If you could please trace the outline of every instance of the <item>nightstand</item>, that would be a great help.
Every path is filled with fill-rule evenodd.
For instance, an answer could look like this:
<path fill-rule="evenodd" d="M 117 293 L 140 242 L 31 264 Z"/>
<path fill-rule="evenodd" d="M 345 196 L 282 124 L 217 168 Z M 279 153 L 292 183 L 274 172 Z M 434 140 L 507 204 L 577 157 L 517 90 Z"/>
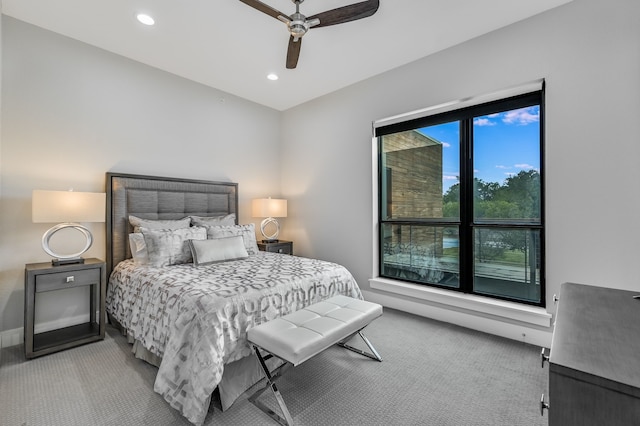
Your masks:
<path fill-rule="evenodd" d="M 93 258 L 85 259 L 86 263 L 56 266 L 52 266 L 51 262 L 27 264 L 25 268 L 25 301 L 24 334 L 25 354 L 27 358 L 32 358 L 91 342 L 104 339 L 106 318 L 105 311 L 106 284 L 105 280 L 106 266 L 102 260 Z M 84 286 L 89 286 L 89 321 L 84 323 L 39 333 L 34 332 L 35 314 L 38 307 L 38 295 L 43 293 Z"/>
<path fill-rule="evenodd" d="M 258 241 L 258 247 L 260 251 L 279 253 L 293 255 L 293 242 L 289 241 L 282 240 L 278 240 L 274 242 L 268 242 Z"/>

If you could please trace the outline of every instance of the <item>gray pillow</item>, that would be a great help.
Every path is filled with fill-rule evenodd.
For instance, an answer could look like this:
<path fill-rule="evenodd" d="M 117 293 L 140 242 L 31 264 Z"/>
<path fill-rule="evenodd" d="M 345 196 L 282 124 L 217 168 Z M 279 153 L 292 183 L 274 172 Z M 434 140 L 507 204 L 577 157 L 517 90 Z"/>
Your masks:
<path fill-rule="evenodd" d="M 130 224 L 134 227 L 134 232 L 140 232 L 138 228 L 143 227 L 149 229 L 180 229 L 187 228 L 191 225 L 191 221 L 189 217 L 182 218 L 177 220 L 163 219 L 144 219 L 133 215 L 129 215 L 129 220 Z"/>
<path fill-rule="evenodd" d="M 234 226 L 236 223 L 236 217 L 235 213 L 220 216 L 202 217 L 204 216 L 190 216 L 192 226 Z"/>
<path fill-rule="evenodd" d="M 241 259 L 248 257 L 247 251 L 244 245 L 244 241 L 242 236 L 237 236 L 220 238 L 203 240 L 189 240 L 189 244 L 191 249 L 194 264 L 199 265 L 204 265 L 208 264 Z"/>
<path fill-rule="evenodd" d="M 258 253 L 258 250 L 255 232 L 255 225 L 251 223 L 252 224 L 228 226 L 208 226 L 206 227 L 208 239 L 212 239 L 235 236 L 242 236 L 246 250 L 249 255 L 253 255 Z"/>
<path fill-rule="evenodd" d="M 203 227 L 193 227 L 173 230 L 165 229 L 150 229 L 141 227 L 140 230 L 144 237 L 150 264 L 154 266 L 167 266 L 192 262 L 192 256 L 190 247 L 188 243 L 189 240 L 204 240 L 207 236 L 207 230 Z"/>

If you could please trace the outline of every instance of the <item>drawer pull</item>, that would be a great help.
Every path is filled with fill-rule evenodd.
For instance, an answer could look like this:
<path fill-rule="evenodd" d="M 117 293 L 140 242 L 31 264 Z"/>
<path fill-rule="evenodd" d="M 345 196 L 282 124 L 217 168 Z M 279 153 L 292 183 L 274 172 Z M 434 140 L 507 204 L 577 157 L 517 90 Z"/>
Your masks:
<path fill-rule="evenodd" d="M 75 280 L 74 276 L 67 276 L 66 279 L 66 283 L 73 283 Z"/>
<path fill-rule="evenodd" d="M 544 393 L 543 393 L 540 400 L 540 413 L 542 417 L 544 415 L 544 411 L 545 409 L 549 410 L 550 407 L 548 403 L 544 401 Z"/>
<path fill-rule="evenodd" d="M 548 357 L 545 353 L 545 348 L 543 348 L 542 347 L 540 356 L 541 358 L 541 368 L 544 368 L 544 365 L 545 361 L 549 362 L 549 355 Z"/>

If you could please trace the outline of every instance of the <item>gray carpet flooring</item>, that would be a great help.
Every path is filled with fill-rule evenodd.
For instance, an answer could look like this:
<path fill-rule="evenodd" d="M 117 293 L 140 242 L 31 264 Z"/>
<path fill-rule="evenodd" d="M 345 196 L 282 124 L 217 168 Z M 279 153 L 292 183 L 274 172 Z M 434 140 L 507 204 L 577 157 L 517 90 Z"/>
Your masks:
<path fill-rule="evenodd" d="M 538 347 L 454 326 L 386 308 L 383 316 L 372 323 L 364 332 L 385 360 L 381 363 L 338 347 L 333 347 L 286 373 L 277 383 L 297 425 L 522 425 L 547 425 L 547 415 L 540 417 L 539 406 L 540 395 L 548 389 L 548 369 L 540 369 Z M 28 361 L 24 357 L 22 345 L 3 349 L 0 368 L 0 426 L 96 425 L 190 425 L 153 390 L 156 368 L 134 358 L 129 343 L 113 328 L 108 326 L 105 340 Z M 205 425 L 276 425 L 273 421 L 242 397 L 229 409 L 222 413 L 213 403 L 205 421 Z M 260 399 L 267 404 L 277 407 L 271 393 L 266 391 Z"/>

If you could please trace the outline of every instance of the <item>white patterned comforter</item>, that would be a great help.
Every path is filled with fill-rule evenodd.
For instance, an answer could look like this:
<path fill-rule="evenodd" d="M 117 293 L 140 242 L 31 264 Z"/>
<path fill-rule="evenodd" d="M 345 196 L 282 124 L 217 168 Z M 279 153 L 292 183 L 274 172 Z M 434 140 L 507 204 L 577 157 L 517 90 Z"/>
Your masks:
<path fill-rule="evenodd" d="M 136 266 L 131 259 L 119 263 L 111 274 L 106 301 L 108 312 L 127 329 L 130 336 L 141 342 L 146 349 L 162 358 L 153 389 L 194 424 L 202 424 L 207 413 L 211 394 L 220 381 L 226 364 L 252 354 L 245 337 L 247 330 L 259 324 L 338 294 L 362 299 L 361 293 L 353 277 L 346 268 L 330 262 L 267 252 L 260 252 L 245 259 L 204 266 L 189 264 L 162 267 Z"/>

